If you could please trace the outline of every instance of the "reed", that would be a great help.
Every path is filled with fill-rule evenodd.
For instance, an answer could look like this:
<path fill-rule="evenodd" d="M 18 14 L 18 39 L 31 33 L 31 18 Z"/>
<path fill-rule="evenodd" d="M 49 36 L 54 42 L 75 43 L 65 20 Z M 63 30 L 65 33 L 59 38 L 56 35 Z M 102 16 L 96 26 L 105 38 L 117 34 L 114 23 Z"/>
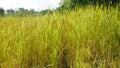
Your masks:
<path fill-rule="evenodd" d="M 118 12 L 118 8 L 114 8 L 110 7 L 108 9 L 99 7 L 93 8 L 95 7 L 89 6 L 85 8 L 77 8 L 76 10 L 70 11 L 64 11 L 63 13 L 55 12 L 52 15 L 48 14 L 43 17 L 14 17 L 1 17 L 0 20 L 0 68 L 120 68 L 120 16 L 120 12 Z"/>

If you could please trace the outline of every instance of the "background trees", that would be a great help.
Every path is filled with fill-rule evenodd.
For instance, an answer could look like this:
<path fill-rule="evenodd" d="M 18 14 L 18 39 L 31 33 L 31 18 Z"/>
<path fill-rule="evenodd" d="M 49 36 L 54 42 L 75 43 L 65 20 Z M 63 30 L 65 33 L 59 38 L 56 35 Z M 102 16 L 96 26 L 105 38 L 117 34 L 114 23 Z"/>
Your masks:
<path fill-rule="evenodd" d="M 40 11 L 35 11 L 34 9 L 30 9 L 30 10 L 22 8 L 18 8 L 18 10 L 10 9 L 6 10 L 6 14 L 5 11 L 3 8 L 0 8 L 0 16 L 5 16 L 3 15 L 12 16 L 23 16 L 21 17 L 25 16 L 23 17 L 31 15 L 34 16 L 38 16 L 42 15 L 43 16 L 49 12 L 49 10 L 52 15 L 52 12 L 58 10 L 62 11 L 68 9 L 74 9 L 76 6 L 81 7 L 79 6 L 93 5 L 93 6 L 100 5 L 98 6 L 103 5 L 104 7 L 113 6 L 119 5 L 119 10 L 120 8 L 120 0 L 61 0 L 60 4 L 60 8 L 59 6 L 56 10 L 50 10 L 48 9 Z"/>
<path fill-rule="evenodd" d="M 6 11 L 2 8 L 0 8 L 0 16 L 4 16 L 5 12 Z"/>
<path fill-rule="evenodd" d="M 7 9 L 9 10 L 6 10 L 8 16 L 14 15 L 15 14 L 15 10 L 11 9 Z"/>
<path fill-rule="evenodd" d="M 83 6 L 91 4 L 92 5 L 97 6 L 95 5 L 99 5 L 110 6 L 108 5 L 112 6 L 115 6 L 119 4 L 120 2 L 120 0 L 63 0 L 60 2 L 64 2 L 62 6 L 60 6 L 64 9 L 70 9 L 75 7 L 76 6 Z"/>

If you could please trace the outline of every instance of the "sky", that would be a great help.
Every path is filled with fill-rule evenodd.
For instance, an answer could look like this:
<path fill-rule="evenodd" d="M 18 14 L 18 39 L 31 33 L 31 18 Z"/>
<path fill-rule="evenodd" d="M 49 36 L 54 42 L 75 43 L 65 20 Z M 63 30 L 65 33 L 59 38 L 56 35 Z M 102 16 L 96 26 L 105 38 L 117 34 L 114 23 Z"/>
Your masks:
<path fill-rule="evenodd" d="M 12 9 L 22 8 L 29 9 L 36 9 L 34 10 L 38 11 L 50 8 L 51 9 L 56 9 L 54 8 L 59 7 L 59 2 L 62 0 L 0 0 L 0 7 L 5 9 L 6 10 L 11 8 Z"/>

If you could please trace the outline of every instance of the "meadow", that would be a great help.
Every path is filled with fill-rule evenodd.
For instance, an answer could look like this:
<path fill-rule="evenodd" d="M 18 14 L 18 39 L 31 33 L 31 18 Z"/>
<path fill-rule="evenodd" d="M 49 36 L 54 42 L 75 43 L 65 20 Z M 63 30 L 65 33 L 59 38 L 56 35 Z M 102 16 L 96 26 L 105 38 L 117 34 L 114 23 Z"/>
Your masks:
<path fill-rule="evenodd" d="M 0 17 L 0 68 L 120 68 L 120 13 L 117 7 L 115 8 L 109 7 L 108 9 L 100 7 L 96 7 L 96 8 L 89 6 L 82 8 L 76 8 L 75 10 L 71 11 L 67 10 L 62 13 L 56 12 L 52 14 L 48 14 L 44 16 L 38 16 L 34 17 L 30 16 L 26 17 L 14 17 L 10 16 L 6 17 Z"/>

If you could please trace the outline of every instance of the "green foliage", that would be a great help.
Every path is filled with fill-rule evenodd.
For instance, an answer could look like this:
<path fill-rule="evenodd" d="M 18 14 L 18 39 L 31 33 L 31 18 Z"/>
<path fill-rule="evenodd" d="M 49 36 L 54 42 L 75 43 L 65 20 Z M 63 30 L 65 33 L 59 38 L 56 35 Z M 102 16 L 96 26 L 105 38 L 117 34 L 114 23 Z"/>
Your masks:
<path fill-rule="evenodd" d="M 119 0 L 65 0 L 61 1 L 61 2 L 65 1 L 64 2 L 61 8 L 66 9 L 72 9 L 76 7 L 77 6 L 81 6 L 92 5 L 96 5 L 94 6 L 99 5 L 111 6 L 115 6 L 119 4 L 120 2 Z"/>
<path fill-rule="evenodd" d="M 4 16 L 5 12 L 6 11 L 2 8 L 0 8 L 0 16 Z"/>
<path fill-rule="evenodd" d="M 40 14 L 44 16 L 45 15 L 48 13 L 52 14 L 53 13 L 52 10 L 48 9 L 40 11 Z"/>
<path fill-rule="evenodd" d="M 18 8 L 18 10 L 9 9 L 5 12 L 7 12 L 6 16 L 16 16 L 14 17 L 18 16 L 21 17 L 34 16 L 43 16 L 47 14 L 48 13 L 52 14 L 53 12 L 53 11 L 48 9 L 40 11 L 35 11 L 34 9 L 30 9 L 30 10 L 22 8 Z"/>
<path fill-rule="evenodd" d="M 5 12 L 7 12 L 6 16 L 16 16 L 14 17 L 18 16 L 21 17 L 32 16 L 38 12 L 34 12 L 36 11 L 34 9 L 30 9 L 30 10 L 22 8 L 18 8 L 18 10 L 9 9 Z M 36 16 L 37 16 L 37 15 L 36 14 Z"/>
<path fill-rule="evenodd" d="M 20 7 L 16 13 L 17 16 L 25 17 L 26 16 L 30 13 L 27 9 L 21 8 Z"/>
<path fill-rule="evenodd" d="M 15 15 L 15 11 L 13 9 L 9 9 L 6 11 L 8 16 L 14 16 Z"/>

